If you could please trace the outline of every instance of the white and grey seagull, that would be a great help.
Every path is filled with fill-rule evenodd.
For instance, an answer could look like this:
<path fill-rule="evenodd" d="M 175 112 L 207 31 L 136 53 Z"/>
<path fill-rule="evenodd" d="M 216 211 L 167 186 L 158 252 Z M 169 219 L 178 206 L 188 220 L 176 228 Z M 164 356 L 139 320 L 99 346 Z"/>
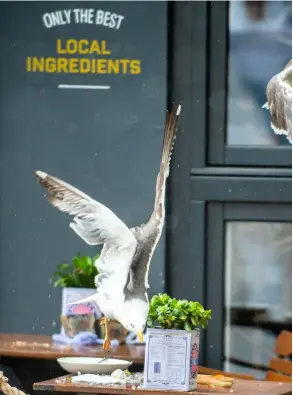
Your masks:
<path fill-rule="evenodd" d="M 279 73 L 273 76 L 269 82 L 267 86 L 266 94 L 267 96 L 267 102 L 262 108 L 266 108 L 270 111 L 271 121 L 271 126 L 275 133 L 279 135 L 286 135 L 288 140 L 292 143 L 292 60 L 290 60 L 284 69 Z"/>
<path fill-rule="evenodd" d="M 165 217 L 165 205 L 166 183 L 170 169 L 170 161 L 181 109 L 181 105 L 176 109 L 167 114 L 164 135 L 160 169 L 156 183 L 156 193 L 153 211 L 147 223 L 130 229 L 108 208 L 72 186 L 42 171 L 35 171 L 39 182 L 48 192 L 47 199 L 55 207 L 62 211 L 66 212 L 74 217 L 69 226 L 89 245 L 103 245 L 101 253 L 95 264 L 99 272 L 95 279 L 97 294 L 77 302 L 95 301 L 104 315 L 103 322 L 105 329 L 104 349 L 109 352 L 111 345 L 108 330 L 108 324 L 111 319 L 119 322 L 128 330 L 137 334 L 140 340 L 143 341 L 143 334 L 149 311 L 149 302 L 147 293 L 149 265 L 156 247 L 161 235 Z"/>

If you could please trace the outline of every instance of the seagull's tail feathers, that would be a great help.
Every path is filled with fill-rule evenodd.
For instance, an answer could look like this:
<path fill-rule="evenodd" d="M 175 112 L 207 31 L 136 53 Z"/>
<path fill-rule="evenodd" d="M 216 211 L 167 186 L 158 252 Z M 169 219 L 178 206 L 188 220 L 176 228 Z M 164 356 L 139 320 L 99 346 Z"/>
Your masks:
<path fill-rule="evenodd" d="M 181 105 L 179 104 L 175 112 L 174 108 L 170 113 L 167 113 L 167 116 L 165 126 L 163 142 L 162 155 L 160 169 L 160 174 L 162 173 L 167 178 L 169 174 L 169 170 L 171 157 L 174 143 L 175 139 L 181 111 Z"/>
<path fill-rule="evenodd" d="M 160 166 L 160 171 L 157 178 L 156 191 L 156 195 L 154 212 L 157 211 L 160 205 L 164 204 L 165 193 L 166 179 L 168 178 L 170 169 L 170 164 L 174 142 L 175 141 L 181 110 L 181 105 L 179 104 L 177 108 L 173 108 L 172 111 L 167 113 L 167 116 L 165 126 L 163 142 L 161 163 Z"/>
<path fill-rule="evenodd" d="M 91 296 L 80 300 L 75 302 L 68 303 L 68 305 L 72 305 L 77 304 L 85 303 L 93 301 L 97 302 L 98 298 L 98 293 L 97 293 L 93 295 L 91 295 Z"/>

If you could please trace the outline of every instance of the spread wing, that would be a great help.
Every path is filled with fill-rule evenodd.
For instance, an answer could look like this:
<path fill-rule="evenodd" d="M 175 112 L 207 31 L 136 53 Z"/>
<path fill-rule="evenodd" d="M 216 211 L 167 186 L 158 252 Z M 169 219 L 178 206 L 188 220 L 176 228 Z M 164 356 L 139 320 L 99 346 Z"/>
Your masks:
<path fill-rule="evenodd" d="M 111 275 L 119 278 L 119 283 L 115 289 L 117 292 L 122 291 L 128 278 L 128 274 L 136 248 L 137 242 L 133 234 L 127 226 L 108 208 L 72 186 L 60 180 L 41 171 L 37 171 L 36 174 L 39 182 L 45 189 L 48 193 L 47 199 L 52 205 L 61 211 L 66 212 L 74 217 L 69 226 L 87 243 L 91 245 L 97 245 L 104 244 L 103 249 L 98 264 L 98 269 L 105 274 L 100 277 L 99 285 L 104 285 L 109 282 Z"/>
<path fill-rule="evenodd" d="M 166 182 L 169 175 L 170 167 L 170 162 L 181 110 L 181 105 L 179 105 L 177 109 L 167 114 L 163 142 L 162 155 L 159 173 L 157 177 L 155 202 L 153 212 L 148 223 L 135 228 L 131 229 L 138 241 L 139 246 L 136 251 L 131 268 L 127 287 L 129 291 L 139 288 L 141 289 L 148 288 L 148 277 L 150 262 L 157 244 L 160 238 L 165 218 L 165 198 Z"/>
<path fill-rule="evenodd" d="M 267 97 L 268 103 L 264 106 L 269 109 L 271 117 L 271 126 L 275 133 L 281 135 L 286 135 L 289 141 L 292 143 L 292 59 L 282 72 L 274 76 L 269 82 L 267 88 Z"/>

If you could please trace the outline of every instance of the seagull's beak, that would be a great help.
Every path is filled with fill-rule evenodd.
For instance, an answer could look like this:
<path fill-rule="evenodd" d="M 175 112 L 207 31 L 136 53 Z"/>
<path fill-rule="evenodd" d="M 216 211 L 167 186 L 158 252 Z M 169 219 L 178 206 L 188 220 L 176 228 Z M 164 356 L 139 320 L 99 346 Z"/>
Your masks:
<path fill-rule="evenodd" d="M 143 340 L 143 332 L 142 331 L 138 331 L 137 335 L 141 343 L 142 341 L 143 343 L 144 338 Z"/>

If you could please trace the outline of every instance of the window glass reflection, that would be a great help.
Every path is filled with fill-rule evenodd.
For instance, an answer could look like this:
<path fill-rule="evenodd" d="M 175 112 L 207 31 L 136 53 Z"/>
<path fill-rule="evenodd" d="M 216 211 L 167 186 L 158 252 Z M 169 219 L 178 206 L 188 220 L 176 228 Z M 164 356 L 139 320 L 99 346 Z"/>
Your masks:
<path fill-rule="evenodd" d="M 276 136 L 270 126 L 269 112 L 261 107 L 266 101 L 266 87 L 271 77 L 282 70 L 291 58 L 292 50 L 292 39 L 291 35 L 292 27 L 292 3 L 285 1 L 231 1 L 230 6 L 230 19 L 229 23 L 230 35 L 229 76 L 228 121 L 227 144 L 232 145 L 257 145 L 266 146 L 290 144 L 284 136 Z"/>
<path fill-rule="evenodd" d="M 277 335 L 283 330 L 291 330 L 292 318 L 292 270 L 291 259 L 292 225 L 288 223 L 246 222 L 228 222 L 226 230 L 226 240 L 225 301 L 226 318 L 225 339 L 225 358 L 227 371 L 244 372 L 241 362 L 247 364 L 247 372 L 259 378 L 264 378 L 265 372 L 254 370 L 252 366 L 261 365 L 267 366 L 273 355 L 273 350 Z"/>

